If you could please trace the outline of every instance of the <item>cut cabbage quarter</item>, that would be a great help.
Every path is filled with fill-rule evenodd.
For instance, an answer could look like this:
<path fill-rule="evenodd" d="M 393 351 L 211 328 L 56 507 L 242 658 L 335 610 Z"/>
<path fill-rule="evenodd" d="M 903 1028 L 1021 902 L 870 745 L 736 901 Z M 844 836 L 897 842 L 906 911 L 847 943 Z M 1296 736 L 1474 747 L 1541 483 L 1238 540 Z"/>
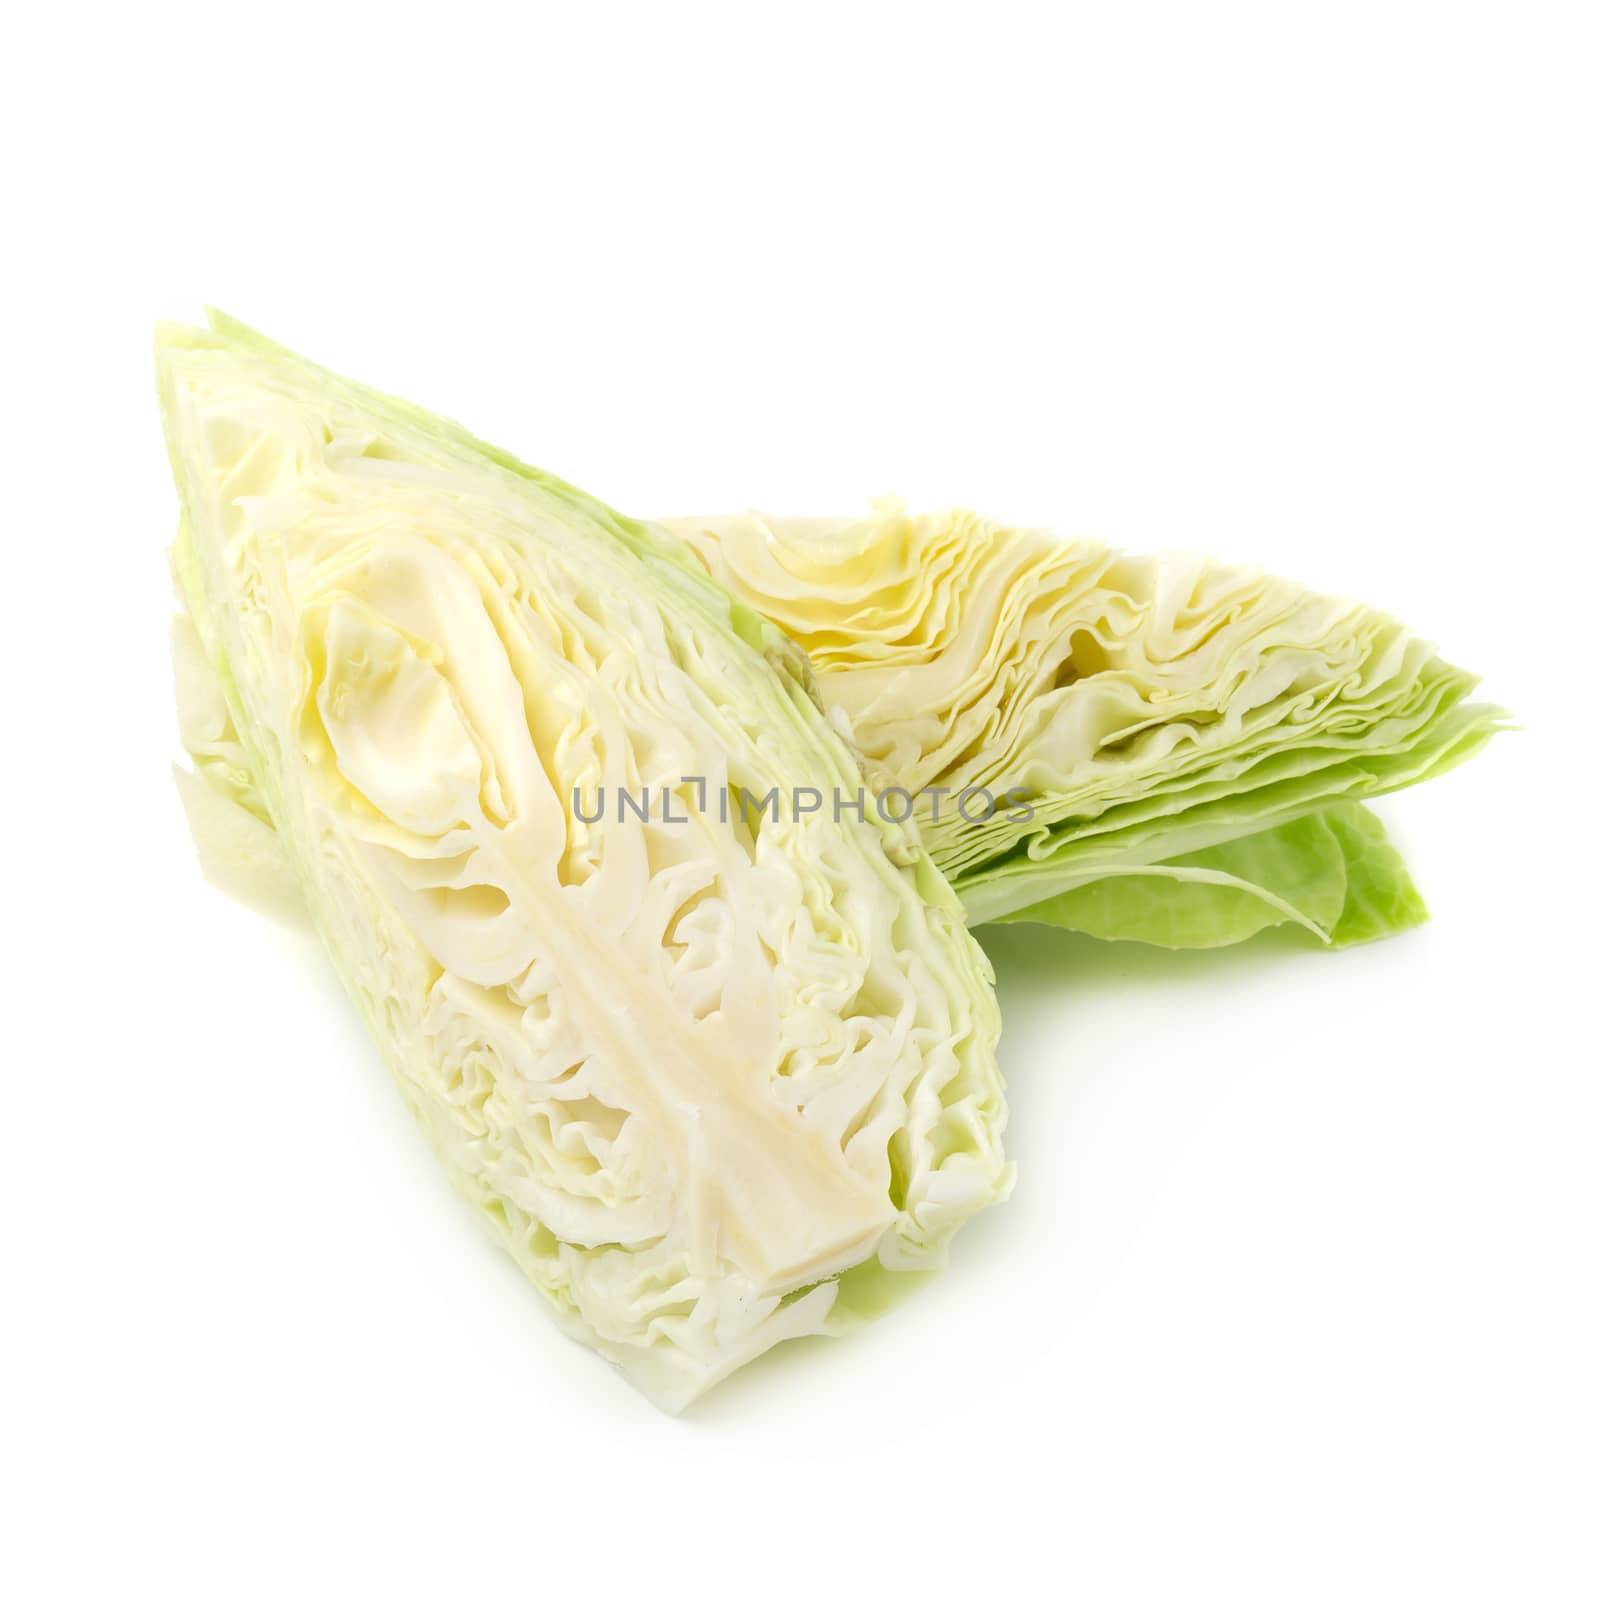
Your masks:
<path fill-rule="evenodd" d="M 1349 943 L 1410 927 L 1426 915 L 1402 862 L 1361 800 L 1443 772 L 1480 749 L 1503 720 L 1499 708 L 1467 702 L 1475 681 L 1390 617 L 1360 603 L 1316 594 L 1288 581 L 1186 555 L 1135 557 L 958 512 L 913 516 L 886 499 L 864 520 L 811 520 L 750 515 L 669 520 L 719 583 L 782 626 L 811 656 L 827 703 L 843 712 L 878 784 L 907 789 L 927 844 L 976 921 L 1023 918 L 1177 947 L 1232 943 L 1274 923 L 1298 923 L 1329 944 Z"/>
<path fill-rule="evenodd" d="M 185 737 L 198 758 L 185 795 L 209 865 L 269 880 L 289 870 L 343 980 L 449 1173 L 576 1337 L 602 1351 L 663 1406 L 675 1409 L 779 1340 L 841 1329 L 941 1260 L 960 1223 L 1007 1191 L 997 1014 L 987 963 L 914 831 L 835 809 L 718 810 L 719 793 L 859 789 L 858 760 L 815 703 L 804 658 L 781 634 L 709 582 L 677 543 L 419 410 L 326 374 L 229 320 L 161 331 L 157 347 L 163 413 L 184 515 L 174 562 L 193 626 L 178 634 Z M 659 797 L 649 821 L 611 804 L 592 822 L 594 799 L 622 791 Z"/>

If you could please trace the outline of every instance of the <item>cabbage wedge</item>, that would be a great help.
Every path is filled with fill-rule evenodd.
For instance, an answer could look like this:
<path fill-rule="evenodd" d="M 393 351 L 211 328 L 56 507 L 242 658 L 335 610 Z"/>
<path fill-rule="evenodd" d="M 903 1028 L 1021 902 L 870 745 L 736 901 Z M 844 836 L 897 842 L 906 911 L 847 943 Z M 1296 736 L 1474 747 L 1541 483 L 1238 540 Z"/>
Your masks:
<path fill-rule="evenodd" d="M 1135 557 L 958 512 L 914 516 L 885 499 L 863 520 L 782 519 L 758 515 L 668 519 L 717 582 L 777 623 L 809 653 L 828 704 L 843 714 L 879 785 L 907 790 L 924 837 L 976 922 L 1025 919 L 1180 948 L 1230 944 L 1275 924 L 1295 924 L 1330 946 L 1382 936 L 1425 921 L 1425 908 L 1379 821 L 1358 802 L 1446 771 L 1479 750 L 1503 722 L 1499 708 L 1467 701 L 1476 681 L 1384 613 L 1276 578 L 1190 556 Z"/>
<path fill-rule="evenodd" d="M 602 1352 L 661 1405 L 674 1410 L 781 1339 L 842 1330 L 941 1263 L 954 1231 L 1009 1188 L 992 978 L 955 897 L 909 828 L 863 813 L 720 814 L 700 793 L 858 787 L 859 760 L 817 706 L 806 659 L 779 631 L 710 583 L 677 541 L 482 443 L 451 423 L 323 372 L 225 317 L 205 329 L 163 327 L 156 348 L 162 411 L 183 512 L 173 562 L 187 614 L 175 636 L 183 736 L 196 761 L 183 793 L 208 871 L 237 892 L 304 907 L 449 1175 L 576 1337 Z M 604 789 L 671 796 L 650 820 L 573 803 Z"/>

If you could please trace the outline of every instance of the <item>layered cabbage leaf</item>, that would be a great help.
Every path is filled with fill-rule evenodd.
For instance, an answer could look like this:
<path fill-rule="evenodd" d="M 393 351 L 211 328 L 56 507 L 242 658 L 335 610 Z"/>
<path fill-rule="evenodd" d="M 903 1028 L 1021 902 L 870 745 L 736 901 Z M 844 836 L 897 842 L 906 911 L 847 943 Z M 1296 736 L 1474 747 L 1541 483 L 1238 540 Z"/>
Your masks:
<path fill-rule="evenodd" d="M 175 636 L 183 737 L 195 759 L 183 791 L 208 871 L 237 892 L 307 908 L 343 981 L 451 1177 L 576 1337 L 607 1355 L 660 1404 L 675 1409 L 779 1340 L 841 1330 L 940 1263 L 957 1228 L 1008 1190 L 996 1008 L 987 961 L 915 831 L 874 813 L 718 806 L 717 796 L 859 789 L 860 761 L 817 704 L 806 658 L 781 632 L 709 581 L 682 545 L 427 413 L 325 373 L 226 318 L 203 329 L 164 327 L 157 348 L 162 410 L 183 513 L 173 562 L 187 613 Z"/>
<path fill-rule="evenodd" d="M 1504 720 L 1498 708 L 1467 699 L 1476 681 L 1391 617 L 1358 602 L 1319 594 L 1284 579 L 1187 555 L 1134 556 L 957 511 L 914 516 L 887 499 L 862 520 L 743 516 L 668 519 L 717 582 L 776 622 L 809 653 L 828 704 L 843 715 L 881 790 L 902 789 L 928 843 L 975 921 L 1032 918 L 1091 933 L 1182 947 L 1231 943 L 1280 922 L 1303 926 L 1324 943 L 1340 945 L 1414 926 L 1426 913 L 1400 857 L 1361 801 L 1448 770 L 1480 749 Z"/>

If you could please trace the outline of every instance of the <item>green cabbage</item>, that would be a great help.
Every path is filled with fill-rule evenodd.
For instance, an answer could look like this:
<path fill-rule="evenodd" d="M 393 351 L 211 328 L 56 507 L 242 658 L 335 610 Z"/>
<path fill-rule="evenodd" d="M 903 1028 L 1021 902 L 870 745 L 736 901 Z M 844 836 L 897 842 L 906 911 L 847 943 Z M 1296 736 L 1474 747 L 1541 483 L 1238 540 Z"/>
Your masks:
<path fill-rule="evenodd" d="M 844 1329 L 940 1263 L 959 1225 L 1007 1191 L 996 1011 L 987 963 L 914 831 L 861 812 L 720 813 L 702 794 L 858 788 L 859 760 L 817 706 L 805 657 L 778 631 L 708 581 L 681 545 L 421 411 L 326 374 L 227 319 L 205 330 L 163 328 L 157 343 L 162 410 L 183 512 L 173 561 L 186 611 L 174 639 L 183 738 L 195 761 L 182 786 L 207 871 L 231 889 L 282 910 L 302 903 L 449 1175 L 575 1335 L 612 1359 L 661 1404 L 674 1409 L 781 1339 Z M 572 797 L 611 790 L 671 796 L 669 813 L 587 822 Z"/>
<path fill-rule="evenodd" d="M 1358 802 L 1447 770 L 1481 748 L 1503 721 L 1498 708 L 1467 701 L 1476 681 L 1382 612 L 1271 577 L 1189 556 L 1134 557 L 957 512 L 912 516 L 888 499 L 863 521 L 783 519 L 753 515 L 669 520 L 719 583 L 775 621 L 809 653 L 827 703 L 844 716 L 879 785 L 908 790 L 924 837 L 975 921 L 1035 919 L 1097 935 L 1182 947 L 1232 943 L 1276 923 L 1296 924 L 1333 946 L 1392 933 L 1425 919 L 1425 908 L 1379 821 Z"/>

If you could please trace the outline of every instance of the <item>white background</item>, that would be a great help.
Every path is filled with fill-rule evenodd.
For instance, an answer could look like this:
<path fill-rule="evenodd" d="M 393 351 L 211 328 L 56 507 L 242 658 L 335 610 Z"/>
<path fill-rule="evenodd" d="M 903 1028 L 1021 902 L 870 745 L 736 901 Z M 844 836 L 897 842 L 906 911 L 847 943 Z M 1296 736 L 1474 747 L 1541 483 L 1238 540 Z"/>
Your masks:
<path fill-rule="evenodd" d="M 0 52 L 5 189 L 6 929 L 0 1587 L 11 1593 L 654 1593 L 1069 1593 L 1085 1596 L 1594 1596 L 1599 1582 L 1594 709 L 1600 407 L 1599 62 L 1589 6 L 1393 5 L 878 8 L 155 6 L 24 9 Z M 779 1354 L 671 1422 L 561 1335 L 447 1190 L 317 953 L 201 885 L 171 787 L 164 553 L 175 513 L 151 390 L 150 325 L 211 301 L 326 363 L 440 409 L 631 511 L 849 511 L 887 490 L 1148 547 L 1202 546 L 1386 605 L 1477 669 L 1526 726 L 1461 773 L 1384 805 L 1436 915 L 1424 932 L 1334 957 L 1277 946 L 1190 958 L 1013 932 L 996 938 L 1019 1189 L 967 1231 L 941 1284 L 857 1339 Z"/>

